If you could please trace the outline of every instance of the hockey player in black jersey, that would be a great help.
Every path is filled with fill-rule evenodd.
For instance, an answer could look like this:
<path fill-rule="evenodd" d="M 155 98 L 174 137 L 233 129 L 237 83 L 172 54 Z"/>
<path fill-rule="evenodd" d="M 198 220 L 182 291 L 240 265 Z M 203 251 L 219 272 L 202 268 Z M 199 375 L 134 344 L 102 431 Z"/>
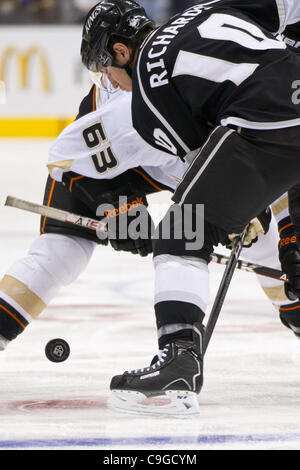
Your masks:
<path fill-rule="evenodd" d="M 205 204 L 205 241 L 201 252 L 187 254 L 201 257 L 204 263 L 208 261 L 214 245 L 225 240 L 228 234 L 242 232 L 246 225 L 278 197 L 296 185 L 300 178 L 300 107 L 292 101 L 293 85 L 300 77 L 300 60 L 277 35 L 283 32 L 286 26 L 300 20 L 300 2 L 289 0 L 262 0 L 258 1 L 216 0 L 202 2 L 170 19 L 168 23 L 151 32 L 145 30 L 143 35 L 124 38 L 123 30 L 139 20 L 137 12 L 139 6 L 133 2 L 103 1 L 88 16 L 83 35 L 82 50 L 83 62 L 89 69 L 107 73 L 112 83 L 133 92 L 133 123 L 140 135 L 151 145 L 191 162 L 190 167 L 172 199 L 183 210 L 187 204 Z M 185 391 L 186 395 L 181 397 L 181 403 L 200 391 L 203 379 L 202 366 L 203 313 L 201 309 L 189 308 L 169 299 L 156 305 L 156 314 L 160 346 L 163 352 L 158 361 L 146 369 L 128 372 L 113 378 L 111 387 L 120 403 L 141 393 L 149 397 L 168 391 Z M 299 260 L 280 251 L 282 264 L 290 278 L 292 290 L 299 296 Z M 154 254 L 182 255 L 182 246 L 174 241 L 158 240 L 154 248 Z M 186 403 L 187 408 L 193 408 L 193 404 Z"/>

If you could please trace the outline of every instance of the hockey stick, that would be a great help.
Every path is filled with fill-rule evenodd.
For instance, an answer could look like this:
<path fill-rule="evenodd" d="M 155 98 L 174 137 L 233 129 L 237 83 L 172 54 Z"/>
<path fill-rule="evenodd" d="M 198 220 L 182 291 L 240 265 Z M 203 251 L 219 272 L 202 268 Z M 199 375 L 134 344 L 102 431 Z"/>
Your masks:
<path fill-rule="evenodd" d="M 75 214 L 59 209 L 43 205 L 40 205 L 11 196 L 7 196 L 5 204 L 7 206 L 13 207 L 30 212 L 31 212 L 63 222 L 100 232 L 107 232 L 106 225 L 102 222 Z"/>
<path fill-rule="evenodd" d="M 261 265 L 260 265 L 242 260 L 238 260 L 236 268 L 244 271 L 249 272 L 268 277 L 285 282 L 288 282 L 287 276 L 280 270 Z M 214 253 L 210 256 L 212 261 L 218 264 L 226 265 L 229 260 L 228 256 L 216 253 Z"/>
<path fill-rule="evenodd" d="M 238 259 L 241 251 L 243 247 L 243 243 L 247 232 L 247 226 L 243 232 L 237 240 L 234 245 L 223 275 L 212 309 L 205 329 L 204 341 L 203 350 L 203 354 L 205 354 L 207 348 L 219 316 L 233 275 L 236 268 L 238 264 Z"/>
<path fill-rule="evenodd" d="M 30 212 L 31 212 L 60 221 L 96 231 L 106 232 L 105 224 L 93 219 L 88 218 L 62 210 L 22 200 L 12 196 L 8 196 L 4 205 L 17 208 Z M 237 269 L 261 275 L 283 281 L 287 281 L 286 275 L 279 270 L 256 264 L 240 260 L 238 260 Z M 219 264 L 226 265 L 229 261 L 230 257 L 216 253 L 211 254 L 212 261 Z"/>

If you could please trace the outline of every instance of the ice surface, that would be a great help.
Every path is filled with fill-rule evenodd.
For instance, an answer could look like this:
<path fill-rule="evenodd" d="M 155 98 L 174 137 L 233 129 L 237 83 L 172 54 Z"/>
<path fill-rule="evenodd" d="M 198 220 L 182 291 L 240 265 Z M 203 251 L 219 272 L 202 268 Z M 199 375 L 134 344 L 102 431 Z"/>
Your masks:
<path fill-rule="evenodd" d="M 110 248 L 99 247 L 87 269 L 75 283 L 63 290 L 41 316 L 28 327 L 27 331 L 0 354 L 1 385 L 0 390 L 0 449 L 280 449 L 291 450 L 300 449 L 300 343 L 280 322 L 278 316 L 262 291 L 253 274 L 236 271 L 205 360 L 205 383 L 199 398 L 201 413 L 199 417 L 186 420 L 143 417 L 115 413 L 106 407 L 110 380 L 114 374 L 147 365 L 156 351 L 156 331 L 152 304 L 153 294 L 153 274 L 151 257 L 144 259 L 129 254 L 113 252 Z M 3 206 L 7 194 L 40 203 L 47 172 L 44 165 L 50 140 L 0 140 L 1 170 L 0 203 L 0 250 L 1 258 L 0 275 L 4 274 L 11 263 L 24 255 L 30 244 L 38 234 L 40 220 L 36 215 Z M 70 343 L 71 353 L 67 362 L 59 364 L 50 363 L 43 354 L 46 343 L 55 337 L 62 337 Z M 224 267 L 211 265 L 211 307 Z M 168 203 L 168 196 L 160 194 L 151 198 L 151 203 Z"/>

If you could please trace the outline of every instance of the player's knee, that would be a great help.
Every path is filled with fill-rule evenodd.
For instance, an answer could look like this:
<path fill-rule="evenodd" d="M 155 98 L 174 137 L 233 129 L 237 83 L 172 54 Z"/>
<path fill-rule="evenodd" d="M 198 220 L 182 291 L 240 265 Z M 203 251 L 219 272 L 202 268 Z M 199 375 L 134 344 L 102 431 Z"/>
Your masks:
<path fill-rule="evenodd" d="M 78 237 L 68 236 L 57 234 L 44 234 L 34 241 L 30 248 L 27 256 L 13 264 L 6 274 L 16 279 L 24 284 L 47 304 L 55 297 L 61 287 L 69 284 L 75 281 L 80 274 L 86 267 L 92 255 L 96 243 Z"/>
<path fill-rule="evenodd" d="M 96 243 L 76 237 L 52 234 L 46 234 L 41 236 L 32 244 L 26 257 L 14 263 L 0 282 L 0 336 L 9 341 L 14 339 L 23 332 L 27 325 L 43 311 L 49 303 L 57 294 L 61 287 L 74 281 L 87 265 L 93 252 Z"/>
<path fill-rule="evenodd" d="M 78 237 L 70 236 L 66 236 L 58 234 L 45 234 L 35 241 L 29 251 L 28 256 L 35 265 L 50 274 L 55 281 L 61 285 L 67 285 L 75 281 L 79 275 L 86 267 L 92 255 L 95 244 L 92 242 Z"/>

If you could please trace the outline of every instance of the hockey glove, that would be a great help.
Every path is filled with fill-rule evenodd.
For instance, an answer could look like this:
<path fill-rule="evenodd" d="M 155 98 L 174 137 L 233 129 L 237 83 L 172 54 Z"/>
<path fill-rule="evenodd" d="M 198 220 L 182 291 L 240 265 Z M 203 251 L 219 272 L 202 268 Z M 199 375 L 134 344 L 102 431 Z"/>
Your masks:
<path fill-rule="evenodd" d="M 108 223 L 108 239 L 112 247 L 117 251 L 126 251 L 143 256 L 146 256 L 152 252 L 152 243 L 151 236 L 153 223 L 150 215 L 147 210 L 147 200 L 145 194 L 137 192 L 126 174 L 121 175 L 111 180 L 100 180 L 83 177 L 72 172 L 68 172 L 63 174 L 63 184 L 73 195 L 87 206 L 91 212 L 92 216 L 96 215 L 98 219 Z M 107 238 L 104 238 L 100 243 L 107 244 Z M 100 232 L 97 237 L 101 240 Z"/>
<path fill-rule="evenodd" d="M 272 215 L 269 207 L 260 213 L 262 214 L 251 220 L 248 226 L 247 233 L 244 242 L 243 246 L 248 248 L 252 246 L 258 239 L 258 234 L 265 234 L 268 232 Z M 233 244 L 236 239 L 241 234 L 230 234 L 227 239 L 225 243 L 228 248 L 232 248 Z"/>
<path fill-rule="evenodd" d="M 289 218 L 284 218 L 279 224 L 279 232 L 280 236 L 279 247 L 279 257 L 282 267 L 282 271 L 286 274 L 289 281 L 285 283 L 285 293 L 290 300 L 300 299 L 300 253 L 297 246 L 295 227 L 293 223 L 289 222 Z"/>
<path fill-rule="evenodd" d="M 151 236 L 154 226 L 152 219 L 147 209 L 148 204 L 145 195 L 133 195 L 124 199 L 124 197 L 120 198 L 119 201 L 113 204 L 114 208 L 105 211 L 106 218 L 102 221 L 107 221 L 108 235 L 109 241 L 112 247 L 117 251 L 128 251 L 134 254 L 138 254 L 143 257 L 147 256 L 148 254 L 152 253 L 152 241 Z"/>

